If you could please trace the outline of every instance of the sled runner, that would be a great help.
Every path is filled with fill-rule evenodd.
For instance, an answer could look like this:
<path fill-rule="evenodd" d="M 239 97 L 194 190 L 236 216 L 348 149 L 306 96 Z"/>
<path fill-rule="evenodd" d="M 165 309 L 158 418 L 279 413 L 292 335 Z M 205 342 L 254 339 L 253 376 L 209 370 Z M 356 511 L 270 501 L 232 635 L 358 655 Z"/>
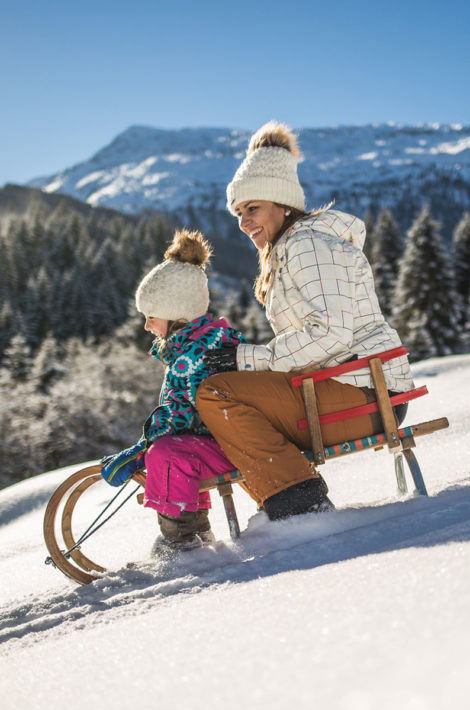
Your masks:
<path fill-rule="evenodd" d="M 77 471 L 65 480 L 52 495 L 46 509 L 43 526 L 44 538 L 50 555 L 45 562 L 58 568 L 68 577 L 84 585 L 96 580 L 102 573 L 106 572 L 106 568 L 90 559 L 82 551 L 83 544 L 131 498 L 137 496 L 137 503 L 142 503 L 143 494 L 138 492 L 145 484 L 145 470 L 137 472 L 128 482 L 118 489 L 114 496 L 100 513 L 76 539 L 74 529 L 74 515 L 79 498 L 92 486 L 100 486 L 105 492 L 112 491 L 100 475 L 101 465 L 93 465 Z M 218 476 L 202 480 L 200 486 L 201 491 L 217 488 L 222 497 L 232 539 L 236 539 L 240 533 L 236 512 L 232 496 L 232 483 L 244 480 L 238 471 L 232 471 Z M 131 486 L 131 493 L 126 489 Z"/>
<path fill-rule="evenodd" d="M 425 386 L 391 397 L 388 393 L 381 363 L 408 354 L 404 346 L 366 357 L 331 368 L 292 378 L 292 385 L 302 387 L 307 419 L 298 421 L 299 428 L 309 428 L 313 447 L 305 455 L 317 465 L 325 464 L 327 460 L 369 449 L 378 450 L 386 447 L 394 455 L 395 473 L 400 494 L 408 493 L 403 460 L 407 462 L 417 493 L 427 495 L 424 479 L 416 458 L 412 450 L 415 446 L 415 438 L 448 427 L 449 423 L 446 417 L 401 428 L 397 428 L 392 406 L 409 401 L 428 393 Z M 50 555 L 45 562 L 55 566 L 68 576 L 81 584 L 87 584 L 98 578 L 106 569 L 86 556 L 81 550 L 83 543 L 120 509 L 129 499 L 137 494 L 138 502 L 142 502 L 143 494 L 138 492 L 141 486 L 145 486 L 145 470 L 137 472 L 128 483 L 121 487 L 97 517 L 76 540 L 73 522 L 77 502 L 88 489 L 96 484 L 108 489 L 100 474 L 100 466 L 96 465 L 79 470 L 64 481 L 53 494 L 46 509 L 44 521 L 44 536 Z M 376 393 L 376 401 L 359 407 L 319 416 L 315 396 L 315 382 L 365 367 L 370 369 Z M 360 416 L 379 411 L 383 425 L 383 433 L 325 447 L 322 440 L 322 424 Z M 202 480 L 199 489 L 204 491 L 217 488 L 222 498 L 232 539 L 237 539 L 240 533 L 233 497 L 232 483 L 244 481 L 239 471 L 230 471 L 222 475 Z M 129 494 L 127 489 L 129 485 L 135 489 Z M 117 501 L 123 495 L 122 502 Z"/>

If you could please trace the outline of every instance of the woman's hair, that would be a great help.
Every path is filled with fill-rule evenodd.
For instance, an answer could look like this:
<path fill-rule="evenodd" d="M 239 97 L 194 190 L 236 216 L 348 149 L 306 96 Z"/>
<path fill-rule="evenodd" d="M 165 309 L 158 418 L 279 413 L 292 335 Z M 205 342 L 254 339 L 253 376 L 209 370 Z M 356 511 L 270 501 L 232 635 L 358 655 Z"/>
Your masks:
<path fill-rule="evenodd" d="M 272 272 L 271 257 L 271 253 L 274 246 L 281 236 L 291 228 L 297 222 L 307 217 L 312 217 L 320 215 L 329 209 L 334 204 L 331 201 L 329 204 L 320 208 L 307 213 L 297 209 L 282 205 L 276 205 L 290 211 L 290 214 L 286 217 L 281 228 L 272 241 L 266 243 L 264 247 L 258 252 L 259 266 L 259 271 L 254 283 L 254 287 L 255 297 L 261 305 L 265 306 L 267 293 L 271 285 L 273 276 Z"/>

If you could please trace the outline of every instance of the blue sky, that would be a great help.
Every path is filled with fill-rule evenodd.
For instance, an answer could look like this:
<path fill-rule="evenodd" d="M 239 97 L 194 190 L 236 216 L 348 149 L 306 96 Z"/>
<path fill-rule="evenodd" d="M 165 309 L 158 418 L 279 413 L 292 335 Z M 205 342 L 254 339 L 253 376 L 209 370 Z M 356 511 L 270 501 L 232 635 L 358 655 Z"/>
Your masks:
<path fill-rule="evenodd" d="M 273 117 L 296 128 L 394 121 L 400 123 L 470 123 L 470 41 L 470 3 L 466 0 L 334 0 L 284 0 L 193 1 L 123 0 L 0 0 L 0 186 L 8 181 L 22 183 L 36 176 L 49 174 L 87 158 L 130 125 L 136 124 L 167 128 L 214 126 L 254 129 Z"/>

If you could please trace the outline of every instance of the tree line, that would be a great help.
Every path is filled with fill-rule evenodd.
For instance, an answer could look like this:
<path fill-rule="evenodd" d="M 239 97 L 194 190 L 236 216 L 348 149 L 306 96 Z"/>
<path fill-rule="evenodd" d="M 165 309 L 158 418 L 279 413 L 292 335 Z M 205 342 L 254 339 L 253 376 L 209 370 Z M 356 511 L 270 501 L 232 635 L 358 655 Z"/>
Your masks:
<path fill-rule="evenodd" d="M 450 251 L 446 249 L 440 225 L 433 217 L 429 205 L 425 205 L 414 220 L 404 239 L 389 207 L 382 209 L 375 222 L 369 213 L 366 218 L 368 235 L 366 241 L 365 250 L 372 267 L 377 295 L 385 317 L 398 332 L 409 349 L 411 360 L 415 360 L 470 351 L 470 213 L 464 212 L 453 233 Z"/>
<path fill-rule="evenodd" d="M 117 214 L 105 215 L 91 210 L 83 216 L 66 202 L 50 209 L 34 201 L 22 215 L 13 210 L 0 213 L 0 281 L 1 303 L 0 330 L 0 432 L 0 487 L 52 468 L 99 458 L 132 444 L 140 435 L 142 422 L 157 402 L 162 373 L 160 364 L 146 356 L 151 336 L 143 330 L 143 319 L 132 304 L 136 285 L 145 272 L 160 260 L 175 228 L 157 215 L 135 218 Z M 378 297 L 386 318 L 397 328 L 413 360 L 470 351 L 470 213 L 464 213 L 454 231 L 451 250 L 445 248 L 439 224 L 425 206 L 403 237 L 391 211 L 385 208 L 374 218 L 367 214 L 368 233 L 365 249 L 373 269 Z M 266 342 L 273 334 L 259 305 L 254 300 L 251 283 L 218 273 L 211 282 L 211 309 L 214 314 L 227 317 L 233 325 L 243 331 L 250 342 Z"/>
<path fill-rule="evenodd" d="M 56 209 L 48 210 L 42 202 L 34 199 L 25 214 L 19 215 L 13 210 L 0 218 L 0 361 L 16 335 L 20 335 L 31 355 L 35 355 L 47 337 L 52 337 L 60 344 L 72 336 L 85 340 L 90 337 L 98 338 L 111 332 L 127 319 L 129 307 L 129 297 L 147 262 L 154 264 L 161 259 L 166 243 L 172 236 L 173 227 L 157 215 L 133 221 L 117 214 L 113 216 L 97 215 L 92 209 L 86 217 L 79 214 L 64 201 Z"/>
<path fill-rule="evenodd" d="M 41 351 L 50 350 L 52 341 L 61 346 L 70 338 L 77 338 L 93 344 L 128 322 L 134 322 L 136 340 L 147 342 L 141 332 L 141 321 L 133 307 L 133 297 L 136 285 L 144 273 L 161 259 L 175 228 L 157 214 L 137 219 L 121 215 L 98 215 L 92 210 L 84 217 L 64 201 L 54 209 L 48 209 L 38 200 L 33 200 L 25 214 L 19 215 L 13 210 L 0 218 L 0 364 L 10 369 L 24 367 L 28 361 L 32 362 Z M 416 217 L 404 239 L 390 209 L 384 207 L 375 220 L 369 212 L 366 216 L 367 235 L 365 251 L 373 270 L 377 295 L 385 317 L 397 330 L 409 349 L 413 360 L 468 351 L 470 322 L 470 213 L 464 213 L 454 231 L 450 253 L 446 248 L 439 225 L 432 215 L 428 205 Z M 248 331 L 247 336 L 255 342 L 264 342 L 270 336 L 264 316 L 254 301 L 250 284 L 237 282 L 233 287 L 211 293 L 212 312 L 230 317 L 234 326 Z"/>

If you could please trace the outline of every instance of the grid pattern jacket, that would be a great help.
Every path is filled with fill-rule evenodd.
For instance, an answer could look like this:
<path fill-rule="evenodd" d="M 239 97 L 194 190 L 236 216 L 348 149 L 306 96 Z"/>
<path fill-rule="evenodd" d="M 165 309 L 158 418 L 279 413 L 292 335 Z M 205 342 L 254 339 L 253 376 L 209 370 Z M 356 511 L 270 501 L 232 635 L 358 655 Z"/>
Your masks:
<path fill-rule="evenodd" d="M 360 357 L 397 347 L 402 344 L 397 333 L 386 322 L 381 312 L 375 292 L 371 268 L 362 251 L 365 235 L 364 223 L 353 216 L 331 209 L 316 217 L 308 216 L 297 223 L 280 238 L 271 252 L 272 280 L 266 303 L 266 314 L 276 336 L 266 345 L 243 344 L 237 348 L 237 365 L 239 370 L 269 370 L 286 372 L 310 368 L 314 370 L 331 367 L 342 363 L 356 355 Z M 383 365 L 388 388 L 395 391 L 407 391 L 414 386 L 406 355 Z M 367 368 L 336 377 L 338 381 L 357 386 L 374 387 Z"/>

